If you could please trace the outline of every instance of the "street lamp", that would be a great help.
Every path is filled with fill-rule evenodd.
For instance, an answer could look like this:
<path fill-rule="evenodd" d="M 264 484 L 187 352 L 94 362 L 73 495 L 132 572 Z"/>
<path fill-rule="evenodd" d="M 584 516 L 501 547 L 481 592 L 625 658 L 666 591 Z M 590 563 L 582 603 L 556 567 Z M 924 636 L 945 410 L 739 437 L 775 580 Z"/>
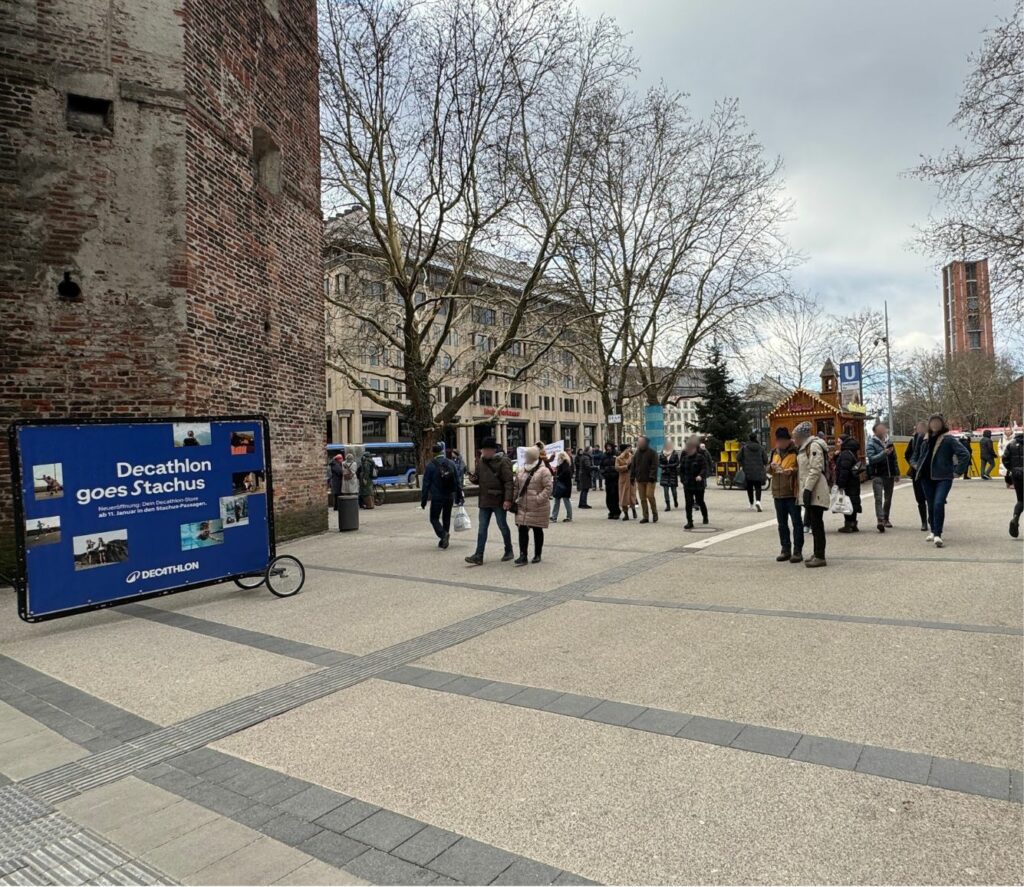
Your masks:
<path fill-rule="evenodd" d="M 888 318 L 887 301 L 884 304 L 884 322 L 885 326 L 884 335 L 877 337 L 874 341 L 875 346 L 884 341 L 886 354 L 887 388 L 887 416 L 888 422 L 891 427 L 892 433 L 896 433 L 893 421 L 892 380 L 889 326 Z"/>

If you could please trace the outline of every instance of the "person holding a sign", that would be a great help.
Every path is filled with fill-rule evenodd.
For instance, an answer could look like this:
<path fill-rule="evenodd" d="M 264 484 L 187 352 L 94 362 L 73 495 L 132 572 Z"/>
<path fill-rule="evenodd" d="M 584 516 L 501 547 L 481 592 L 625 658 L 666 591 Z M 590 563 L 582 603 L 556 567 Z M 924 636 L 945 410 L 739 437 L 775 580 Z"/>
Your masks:
<path fill-rule="evenodd" d="M 540 459 L 540 450 L 536 447 L 527 448 L 523 470 L 518 473 L 515 479 L 515 521 L 518 528 L 519 556 L 515 561 L 516 567 L 528 564 L 528 548 L 531 529 L 534 537 L 534 556 L 531 563 L 541 562 L 544 539 L 544 530 L 550 525 L 548 517 L 553 487 L 553 476 L 547 463 Z M 567 465 L 571 484 L 571 463 L 567 453 L 559 453 L 560 465 Z"/>
<path fill-rule="evenodd" d="M 462 491 L 457 466 L 445 456 L 444 443 L 435 443 L 433 449 L 434 457 L 425 469 L 421 485 L 421 509 L 425 509 L 429 498 L 430 504 L 430 523 L 439 540 L 438 547 L 442 549 L 448 549 L 452 509 L 454 504 L 463 504 Z"/>
<path fill-rule="evenodd" d="M 511 461 L 498 451 L 495 437 L 486 437 L 482 442 L 475 472 L 469 475 L 470 481 L 478 485 L 479 520 L 477 545 L 475 553 L 464 560 L 471 565 L 481 565 L 487 540 L 489 524 L 493 516 L 497 523 L 504 545 L 503 562 L 514 558 L 510 530 L 508 526 L 507 513 L 513 506 L 514 484 Z"/>

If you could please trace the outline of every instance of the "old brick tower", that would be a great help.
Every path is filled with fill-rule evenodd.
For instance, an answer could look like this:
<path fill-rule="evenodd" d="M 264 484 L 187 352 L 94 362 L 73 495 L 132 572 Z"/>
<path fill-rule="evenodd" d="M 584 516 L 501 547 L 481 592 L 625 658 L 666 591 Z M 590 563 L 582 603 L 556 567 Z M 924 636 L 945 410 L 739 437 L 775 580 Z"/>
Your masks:
<path fill-rule="evenodd" d="M 321 295 L 316 0 L 12 0 L 0 21 L 0 427 L 0 571 L 10 566 L 13 542 L 6 426 L 14 418 L 267 412 L 271 419 L 278 534 L 283 537 L 323 528 L 326 518 L 323 477 L 324 313 Z"/>

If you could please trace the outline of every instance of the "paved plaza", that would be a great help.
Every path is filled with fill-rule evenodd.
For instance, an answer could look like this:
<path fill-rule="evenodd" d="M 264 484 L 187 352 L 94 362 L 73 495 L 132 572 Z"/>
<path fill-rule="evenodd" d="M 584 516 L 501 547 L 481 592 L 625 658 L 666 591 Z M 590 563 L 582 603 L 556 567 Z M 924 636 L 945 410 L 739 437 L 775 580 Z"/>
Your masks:
<path fill-rule="evenodd" d="M 1022 544 L 1005 533 L 1013 498 L 1001 484 L 970 481 L 953 487 L 943 550 L 925 544 L 909 488 L 896 492 L 892 532 L 829 536 L 828 569 L 778 563 L 773 514 L 749 512 L 743 493 L 710 490 L 711 528 L 685 534 L 677 511 L 648 526 L 607 521 L 601 502 L 548 530 L 542 565 L 503 565 L 495 527 L 484 566 L 466 566 L 476 532 L 453 534 L 451 549 L 440 551 L 418 506 L 398 503 L 363 514 L 358 534 L 327 533 L 282 546 L 308 567 L 305 588 L 291 600 L 223 585 L 36 625 L 19 622 L 12 592 L 0 595 L 5 617 L 0 633 L 0 883 L 332 884 L 817 883 L 1020 883 L 1022 879 Z"/>

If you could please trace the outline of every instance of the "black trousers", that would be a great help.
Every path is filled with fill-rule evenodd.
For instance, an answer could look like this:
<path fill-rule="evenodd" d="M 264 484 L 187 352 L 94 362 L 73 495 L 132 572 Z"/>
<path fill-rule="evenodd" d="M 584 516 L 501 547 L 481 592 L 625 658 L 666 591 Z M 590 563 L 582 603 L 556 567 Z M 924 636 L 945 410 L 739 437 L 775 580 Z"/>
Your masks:
<path fill-rule="evenodd" d="M 430 522 L 436 535 L 441 539 L 450 532 L 451 516 L 453 505 L 453 497 L 450 496 L 440 500 L 431 498 L 430 503 L 429 514 Z"/>
<path fill-rule="evenodd" d="M 591 489 L 589 480 L 586 485 L 579 487 L 579 501 L 578 503 L 579 507 L 589 507 L 587 502 L 590 489 Z"/>
<path fill-rule="evenodd" d="M 826 541 L 826 535 L 824 521 L 825 508 L 813 505 L 806 509 L 809 515 L 811 531 L 813 540 L 813 556 L 820 559 L 825 559 Z"/>
<path fill-rule="evenodd" d="M 621 514 L 619 502 L 619 494 L 617 481 L 610 481 L 605 484 L 605 490 L 606 506 L 608 511 L 609 517 L 619 518 Z"/>
<path fill-rule="evenodd" d="M 749 504 L 754 504 L 756 496 L 756 501 L 761 502 L 762 482 L 758 481 L 746 480 L 746 490 Z"/>
<path fill-rule="evenodd" d="M 924 491 L 922 486 L 915 476 L 912 482 L 912 486 L 914 493 L 922 526 L 928 526 L 927 509 L 927 503 Z"/>
<path fill-rule="evenodd" d="M 1024 474 L 1013 473 L 1013 484 L 1016 495 L 1016 504 L 1014 510 L 1014 516 L 1019 518 L 1024 511 Z"/>
<path fill-rule="evenodd" d="M 853 506 L 853 513 L 850 515 L 844 515 L 844 524 L 848 526 L 856 526 L 858 522 L 857 515 L 862 512 L 862 502 L 859 488 L 855 491 L 849 489 L 845 491 L 847 497 Z"/>
<path fill-rule="evenodd" d="M 532 529 L 534 540 L 535 556 L 541 557 L 544 540 L 544 532 L 543 528 L 522 525 L 518 527 L 518 532 L 520 555 L 525 558 L 528 551 L 528 547 L 530 530 Z"/>
<path fill-rule="evenodd" d="M 704 500 L 705 492 L 704 488 L 696 489 L 690 489 L 684 488 L 684 496 L 687 524 L 693 524 L 693 510 L 696 505 L 699 509 L 704 523 L 708 523 L 708 510 Z"/>
<path fill-rule="evenodd" d="M 676 485 L 663 484 L 664 497 L 666 509 L 674 505 L 678 509 L 678 489 Z M 670 494 L 671 496 L 671 503 L 670 500 Z"/>

